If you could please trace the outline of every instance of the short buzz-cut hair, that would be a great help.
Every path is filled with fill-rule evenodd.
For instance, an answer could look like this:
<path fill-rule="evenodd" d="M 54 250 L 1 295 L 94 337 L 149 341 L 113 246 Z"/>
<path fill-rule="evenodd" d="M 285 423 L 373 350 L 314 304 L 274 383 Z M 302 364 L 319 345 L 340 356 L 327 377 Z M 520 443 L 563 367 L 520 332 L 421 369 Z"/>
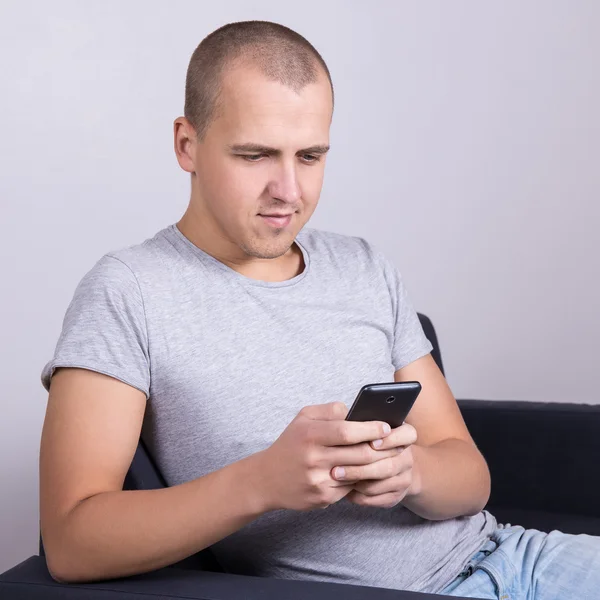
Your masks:
<path fill-rule="evenodd" d="M 184 115 L 194 128 L 198 139 L 202 140 L 216 113 L 223 75 L 227 68 L 238 59 L 257 67 L 268 79 L 282 83 L 297 92 L 307 85 L 316 82 L 320 68 L 325 72 L 331 86 L 333 103 L 333 86 L 327 65 L 317 50 L 303 36 L 283 25 L 266 21 L 244 21 L 231 23 L 223 26 L 208 35 L 198 46 L 193 53 L 188 66 L 186 77 Z"/>

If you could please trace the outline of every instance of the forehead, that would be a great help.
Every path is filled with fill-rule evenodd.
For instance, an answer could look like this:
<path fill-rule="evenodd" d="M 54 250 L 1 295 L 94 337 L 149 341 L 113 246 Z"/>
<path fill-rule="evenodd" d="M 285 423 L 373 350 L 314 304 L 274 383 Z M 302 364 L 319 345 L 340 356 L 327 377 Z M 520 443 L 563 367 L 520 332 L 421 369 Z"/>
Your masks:
<path fill-rule="evenodd" d="M 285 143 L 285 139 L 292 143 L 327 143 L 332 114 L 332 101 L 330 84 L 324 73 L 320 72 L 316 81 L 296 90 L 277 81 L 270 80 L 255 67 L 246 66 L 233 68 L 226 72 L 223 78 L 217 111 L 213 125 L 214 133 L 229 138 L 234 137 L 268 144 Z"/>

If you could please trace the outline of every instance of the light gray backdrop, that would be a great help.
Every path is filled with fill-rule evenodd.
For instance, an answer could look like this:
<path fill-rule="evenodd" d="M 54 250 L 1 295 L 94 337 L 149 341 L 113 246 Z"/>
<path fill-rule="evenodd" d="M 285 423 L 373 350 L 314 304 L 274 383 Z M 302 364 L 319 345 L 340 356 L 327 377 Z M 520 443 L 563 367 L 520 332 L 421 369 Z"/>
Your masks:
<path fill-rule="evenodd" d="M 418 309 L 430 315 L 438 329 L 450 382 L 457 397 L 600 402 L 597 386 L 600 329 L 599 242 L 600 144 L 600 2 L 593 0 L 471 0 L 247 2 L 156 1 L 22 2 L 2 0 L 0 11 L 0 126 L 1 270 L 0 571 L 36 552 L 38 525 L 38 463 L 39 439 L 47 397 L 38 379 L 42 366 L 51 357 L 65 311 L 78 281 L 104 252 L 144 240 L 180 217 L 189 199 L 189 176 L 178 167 L 173 150 L 172 121 L 183 112 L 184 76 L 191 53 L 205 35 L 226 22 L 256 18 L 279 21 L 303 33 L 322 52 L 333 74 L 337 101 L 324 191 L 311 225 L 367 238 L 380 246 L 401 268 Z"/>

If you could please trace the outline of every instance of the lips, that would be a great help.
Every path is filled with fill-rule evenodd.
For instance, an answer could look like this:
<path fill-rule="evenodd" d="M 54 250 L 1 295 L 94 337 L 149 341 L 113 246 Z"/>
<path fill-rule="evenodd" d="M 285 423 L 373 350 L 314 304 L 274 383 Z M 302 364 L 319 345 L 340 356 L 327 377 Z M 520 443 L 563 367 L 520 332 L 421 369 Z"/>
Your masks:
<path fill-rule="evenodd" d="M 289 213 L 287 214 L 279 214 L 259 215 L 265 222 L 271 226 L 282 228 L 287 226 L 291 221 L 294 213 Z"/>

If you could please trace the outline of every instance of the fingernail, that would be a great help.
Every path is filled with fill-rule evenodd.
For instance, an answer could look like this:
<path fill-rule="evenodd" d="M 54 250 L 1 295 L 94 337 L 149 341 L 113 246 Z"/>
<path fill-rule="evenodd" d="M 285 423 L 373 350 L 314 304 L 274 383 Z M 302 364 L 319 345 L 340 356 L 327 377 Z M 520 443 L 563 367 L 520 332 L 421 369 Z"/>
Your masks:
<path fill-rule="evenodd" d="M 345 469 L 342 467 L 337 467 L 335 470 L 335 475 L 336 479 L 344 479 L 345 475 Z"/>
<path fill-rule="evenodd" d="M 374 441 L 373 440 L 372 444 L 374 448 L 378 448 L 382 446 L 383 442 L 383 440 L 379 439 Z"/>
<path fill-rule="evenodd" d="M 391 428 L 389 424 L 385 423 L 383 425 L 384 435 L 386 435 L 390 433 L 391 432 Z"/>

